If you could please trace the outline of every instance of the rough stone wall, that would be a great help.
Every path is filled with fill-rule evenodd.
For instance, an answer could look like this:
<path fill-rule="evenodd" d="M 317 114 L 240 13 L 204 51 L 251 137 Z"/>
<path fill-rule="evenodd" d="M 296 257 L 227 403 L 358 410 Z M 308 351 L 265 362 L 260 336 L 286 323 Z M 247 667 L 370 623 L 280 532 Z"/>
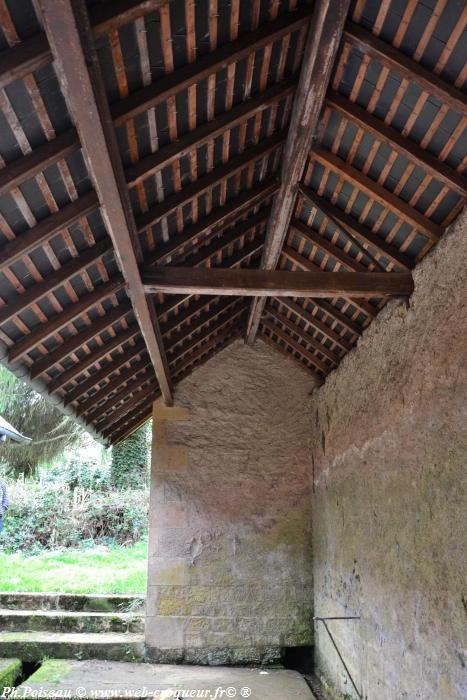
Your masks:
<path fill-rule="evenodd" d="M 310 375 L 259 340 L 252 349 L 238 340 L 176 388 L 176 406 L 187 408 L 186 420 L 154 421 L 154 443 L 146 639 L 153 658 L 206 663 L 277 661 L 280 647 L 311 644 L 312 638 L 312 598 L 310 488 L 309 402 L 314 382 Z"/>
<path fill-rule="evenodd" d="M 312 399 L 314 480 L 313 517 L 315 615 L 361 615 L 361 621 L 329 622 L 339 647 L 364 697 L 373 700 L 457 700 L 467 697 L 467 681 L 464 656 L 466 620 L 465 575 L 467 570 L 465 530 L 467 429 L 466 410 L 467 277 L 466 264 L 467 216 L 462 217 L 414 273 L 416 287 L 408 309 L 404 302 L 390 302 L 353 350 Z M 320 673 L 351 698 L 356 697 L 320 622 L 315 633 L 316 663 Z"/>

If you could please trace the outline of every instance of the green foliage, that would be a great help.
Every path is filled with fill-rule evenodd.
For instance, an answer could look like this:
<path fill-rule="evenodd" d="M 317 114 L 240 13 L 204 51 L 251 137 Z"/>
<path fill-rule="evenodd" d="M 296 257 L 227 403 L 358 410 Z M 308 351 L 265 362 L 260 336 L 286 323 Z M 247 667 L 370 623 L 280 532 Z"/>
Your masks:
<path fill-rule="evenodd" d="M 91 490 L 95 492 L 102 492 L 109 491 L 111 487 L 111 476 L 109 466 L 100 460 L 95 459 L 83 459 L 79 457 L 70 458 L 69 462 L 64 461 L 58 462 L 51 467 L 42 471 L 40 480 L 42 484 L 47 486 L 60 485 L 67 487 L 72 490 L 78 489 L 78 488 Z"/>
<path fill-rule="evenodd" d="M 5 550 L 36 553 L 43 550 L 69 547 L 92 546 L 99 544 L 113 544 L 128 545 L 136 542 L 145 537 L 147 530 L 148 506 L 148 492 L 144 490 L 134 490 L 107 492 L 79 488 L 71 489 L 67 484 L 47 482 L 30 482 L 26 485 L 19 481 L 9 486 L 11 505 L 4 517 L 4 529 L 0 540 Z"/>
<path fill-rule="evenodd" d="M 146 485 L 148 481 L 149 455 L 150 446 L 148 424 L 146 424 L 130 436 L 112 448 L 112 464 L 111 468 L 112 478 L 112 483 L 117 489 L 138 488 Z"/>
<path fill-rule="evenodd" d="M 10 440 L 1 446 L 0 458 L 7 473 L 16 476 L 21 474 L 34 475 L 39 465 L 52 461 L 66 449 L 82 441 L 84 430 L 71 419 L 65 416 L 26 384 L 15 377 L 11 372 L 0 366 L 0 414 L 18 430 L 32 439 L 32 443 L 20 444 Z"/>

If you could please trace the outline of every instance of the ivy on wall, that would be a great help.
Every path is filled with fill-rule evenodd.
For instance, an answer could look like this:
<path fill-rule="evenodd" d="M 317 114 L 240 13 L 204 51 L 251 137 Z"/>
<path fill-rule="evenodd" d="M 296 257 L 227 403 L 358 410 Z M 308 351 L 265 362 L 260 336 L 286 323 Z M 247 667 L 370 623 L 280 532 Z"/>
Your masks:
<path fill-rule="evenodd" d="M 147 423 L 130 436 L 112 448 L 112 454 L 111 477 L 113 486 L 119 489 L 134 488 L 139 488 L 147 485 L 149 470 L 150 438 L 149 423 Z"/>

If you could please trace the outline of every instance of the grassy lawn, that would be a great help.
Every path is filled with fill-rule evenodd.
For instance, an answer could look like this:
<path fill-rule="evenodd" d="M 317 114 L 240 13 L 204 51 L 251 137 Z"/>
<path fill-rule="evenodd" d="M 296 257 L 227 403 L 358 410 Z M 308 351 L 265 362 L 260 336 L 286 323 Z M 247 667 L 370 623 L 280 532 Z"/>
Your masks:
<path fill-rule="evenodd" d="M 141 542 L 129 547 L 99 547 L 83 550 L 69 550 L 46 552 L 32 556 L 27 556 L 17 553 L 11 554 L 0 552 L 0 591 L 79 593 L 145 593 L 147 570 L 147 542 Z"/>

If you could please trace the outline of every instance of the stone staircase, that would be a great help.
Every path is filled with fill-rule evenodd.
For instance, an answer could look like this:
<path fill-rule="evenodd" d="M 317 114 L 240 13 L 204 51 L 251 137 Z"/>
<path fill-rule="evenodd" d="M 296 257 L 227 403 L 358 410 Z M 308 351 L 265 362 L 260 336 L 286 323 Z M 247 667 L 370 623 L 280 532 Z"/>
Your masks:
<path fill-rule="evenodd" d="M 0 593 L 0 657 L 18 658 L 28 662 L 36 662 L 48 658 L 102 659 L 116 661 L 140 661 L 144 659 L 144 599 L 138 596 L 45 594 L 23 593 Z"/>

